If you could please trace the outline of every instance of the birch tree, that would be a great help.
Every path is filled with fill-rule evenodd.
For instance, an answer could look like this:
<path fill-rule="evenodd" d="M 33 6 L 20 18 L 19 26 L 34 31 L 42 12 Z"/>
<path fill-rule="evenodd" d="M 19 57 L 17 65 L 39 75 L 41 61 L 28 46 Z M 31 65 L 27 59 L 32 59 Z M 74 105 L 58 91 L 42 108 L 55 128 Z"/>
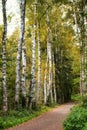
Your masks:
<path fill-rule="evenodd" d="M 54 102 L 57 103 L 57 96 L 56 92 L 55 79 L 55 66 L 54 59 L 54 55 L 52 55 L 53 63 L 53 85 L 54 97 Z"/>
<path fill-rule="evenodd" d="M 49 79 L 48 92 L 47 96 L 49 96 L 49 93 L 51 97 L 51 101 L 53 104 L 53 100 L 52 89 L 52 51 L 51 38 L 51 34 L 50 23 L 49 14 L 47 10 L 47 52 L 49 63 Z"/>
<path fill-rule="evenodd" d="M 73 0 L 72 3 L 73 1 L 73 7 L 74 19 L 75 23 L 76 31 L 75 33 L 77 37 L 76 37 L 79 43 L 80 47 L 80 91 L 83 96 L 85 92 L 87 88 L 86 89 L 87 83 L 86 79 L 87 77 L 87 69 L 86 65 L 87 63 L 87 52 L 86 37 L 86 25 L 85 27 L 86 23 L 86 16 L 85 18 L 86 11 L 86 2 L 85 0 L 81 0 L 77 3 L 78 2 Z M 78 18 L 78 16 L 80 20 L 79 22 L 77 18 Z M 78 5 L 78 6 L 75 5 L 79 4 Z"/>
<path fill-rule="evenodd" d="M 84 95 L 87 91 L 87 64 L 86 66 L 87 62 L 87 50 L 86 39 L 87 41 L 86 34 L 85 21 L 85 3 L 86 5 L 85 0 L 81 0 L 81 40 L 82 44 L 81 48 L 82 52 L 82 90 Z"/>
<path fill-rule="evenodd" d="M 46 106 L 47 102 L 47 94 L 49 90 L 47 92 L 47 84 L 48 86 L 47 81 L 47 73 L 48 61 L 48 54 L 47 56 L 45 69 L 44 82 L 44 103 Z"/>
<path fill-rule="evenodd" d="M 20 27 L 21 25 L 20 30 L 20 39 L 18 45 L 17 59 L 16 64 L 16 80 L 15 93 L 15 101 L 16 107 L 19 107 L 19 99 L 20 89 L 21 81 L 20 83 L 21 79 L 21 72 L 20 74 L 21 70 L 21 63 L 22 51 L 22 47 L 24 40 L 25 25 L 25 10 L 26 0 L 21 0 L 20 5 L 20 9 L 21 13 L 20 11 L 21 15 L 21 23 Z"/>
<path fill-rule="evenodd" d="M 22 107 L 26 107 L 26 49 L 25 42 L 22 48 L 22 77 L 21 81 L 22 95 Z"/>
<path fill-rule="evenodd" d="M 38 89 L 37 92 L 38 90 L 37 95 L 37 102 L 40 103 L 41 97 L 41 54 L 40 47 L 41 49 L 40 40 L 40 23 L 38 23 L 38 87 L 37 85 Z"/>
<path fill-rule="evenodd" d="M 7 91 L 6 78 L 6 47 L 7 33 L 7 21 L 6 8 L 6 0 L 2 0 L 2 5 L 3 19 L 4 28 L 3 32 L 2 43 L 2 81 L 3 95 L 3 111 L 7 112 L 6 111 L 8 110 L 8 106 L 7 95 Z"/>
<path fill-rule="evenodd" d="M 30 88 L 29 99 L 29 108 L 32 109 L 36 104 L 36 93 L 35 95 L 36 89 L 36 20 L 37 6 L 37 0 L 35 0 L 34 7 L 34 22 L 32 36 L 32 61 L 31 74 Z"/>

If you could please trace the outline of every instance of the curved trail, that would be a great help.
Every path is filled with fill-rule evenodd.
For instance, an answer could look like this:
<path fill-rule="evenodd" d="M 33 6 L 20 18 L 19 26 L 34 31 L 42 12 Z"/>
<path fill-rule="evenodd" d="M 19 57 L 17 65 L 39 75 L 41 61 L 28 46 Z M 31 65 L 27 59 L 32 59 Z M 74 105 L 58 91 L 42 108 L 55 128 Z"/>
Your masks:
<path fill-rule="evenodd" d="M 12 128 L 6 129 L 9 130 L 63 130 L 63 128 L 62 124 L 66 117 L 69 113 L 71 108 L 76 104 L 74 103 L 69 103 L 65 104 L 53 109 L 50 111 L 40 116 L 29 121 L 19 125 L 20 126 L 17 126 Z"/>

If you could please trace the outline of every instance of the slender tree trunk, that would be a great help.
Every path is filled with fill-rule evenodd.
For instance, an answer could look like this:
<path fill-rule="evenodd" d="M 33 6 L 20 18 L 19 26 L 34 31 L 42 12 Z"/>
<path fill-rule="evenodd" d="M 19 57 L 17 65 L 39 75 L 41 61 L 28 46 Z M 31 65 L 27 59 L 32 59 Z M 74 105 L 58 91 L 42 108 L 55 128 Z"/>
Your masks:
<path fill-rule="evenodd" d="M 85 30 L 84 28 L 85 34 L 85 80 L 86 92 L 87 94 L 87 18 L 84 14 L 84 26 Z M 86 14 L 86 3 L 85 5 L 85 9 L 84 13 Z"/>
<path fill-rule="evenodd" d="M 2 81 L 3 95 L 3 110 L 5 113 L 8 109 L 8 105 L 7 96 L 7 92 L 6 79 L 6 46 L 7 32 L 7 22 L 6 9 L 6 0 L 2 0 L 2 6 L 3 18 L 4 28 L 2 42 Z"/>
<path fill-rule="evenodd" d="M 52 52 L 51 39 L 51 34 L 50 23 L 48 11 L 47 12 L 47 52 L 49 63 L 49 84 L 48 88 L 49 92 L 48 90 L 49 94 L 48 92 L 48 97 L 50 93 L 51 99 L 51 103 L 53 103 L 53 99 L 52 88 Z"/>
<path fill-rule="evenodd" d="M 24 43 L 24 39 L 25 25 L 25 10 L 26 0 L 21 0 L 20 6 L 21 14 L 21 22 L 20 35 L 20 40 L 18 44 L 18 51 L 17 56 L 16 69 L 16 80 L 15 93 L 15 104 L 17 109 L 19 106 L 19 98 L 20 90 L 20 86 L 21 82 L 20 84 L 21 76 L 20 72 L 21 64 L 22 50 L 22 44 Z"/>
<path fill-rule="evenodd" d="M 81 62 L 82 66 L 82 69 L 81 67 L 82 70 L 81 69 L 82 72 L 82 89 L 83 95 L 86 94 L 87 88 L 86 89 L 87 86 L 86 81 L 87 79 L 86 74 L 87 66 L 85 60 L 85 56 L 86 52 L 85 48 L 87 43 L 86 44 L 86 40 L 85 37 L 86 39 L 85 34 L 86 33 L 85 26 L 85 11 L 84 13 L 85 5 L 85 0 L 82 0 L 81 5 L 81 40 L 82 44 L 81 48 L 82 60 L 82 64 Z"/>
<path fill-rule="evenodd" d="M 41 92 L 41 57 L 40 44 L 40 23 L 38 23 L 38 89 L 37 98 L 37 102 L 40 103 L 41 98 L 41 94 L 40 96 Z"/>
<path fill-rule="evenodd" d="M 46 70 L 45 68 L 45 72 L 44 83 L 44 105 L 48 104 L 47 103 L 47 86 L 46 77 L 47 79 L 46 74 Z"/>
<path fill-rule="evenodd" d="M 64 98 L 63 85 L 63 81 L 64 83 L 62 75 L 63 71 L 63 66 L 62 68 L 63 62 L 63 57 L 64 53 L 63 55 L 63 49 L 60 49 L 60 67 L 61 65 L 60 74 L 61 75 L 60 82 L 60 88 L 61 86 L 60 90 L 61 98 L 61 103 L 64 103 Z"/>
<path fill-rule="evenodd" d="M 48 94 L 47 89 L 47 72 L 48 60 L 48 56 L 47 54 L 47 58 L 45 70 L 44 83 L 44 103 L 46 106 L 47 102 L 47 92 Z M 48 89 L 48 91 L 49 91 L 49 90 Z"/>
<path fill-rule="evenodd" d="M 54 102 L 57 103 L 57 97 L 56 92 L 55 79 L 55 67 L 54 58 L 54 54 L 53 57 L 53 83 L 54 95 Z"/>
<path fill-rule="evenodd" d="M 25 43 L 22 48 L 22 77 L 21 82 L 22 82 L 21 86 L 22 90 L 22 106 L 23 108 L 26 107 L 26 48 Z"/>
<path fill-rule="evenodd" d="M 52 45 L 51 45 L 51 41 L 50 41 L 50 44 L 49 44 L 49 87 L 50 87 L 50 97 L 51 99 L 50 99 L 51 103 L 53 103 L 53 90 L 52 89 L 53 86 L 52 86 L 52 81 L 53 81 L 53 74 L 52 74 Z M 51 40 L 51 37 L 50 37 L 50 40 Z M 51 33 L 51 32 L 50 32 Z M 51 35 L 51 34 L 50 35 Z"/>
<path fill-rule="evenodd" d="M 32 62 L 31 75 L 30 89 L 29 98 L 29 108 L 31 109 L 35 107 L 36 105 L 36 93 L 35 95 L 36 89 L 36 64 L 35 66 L 36 62 L 36 20 L 37 6 L 37 0 L 35 0 L 34 11 L 34 26 L 32 36 Z"/>
<path fill-rule="evenodd" d="M 87 1 L 83 0 L 83 7 L 84 17 L 83 21 L 84 19 L 84 31 L 83 29 L 84 35 L 84 45 L 85 43 L 84 52 L 84 57 L 85 69 L 84 67 L 85 71 L 84 69 L 85 73 L 85 93 L 87 93 L 87 24 L 86 11 L 87 13 L 86 9 L 87 11 L 86 7 L 86 3 L 85 2 Z"/>

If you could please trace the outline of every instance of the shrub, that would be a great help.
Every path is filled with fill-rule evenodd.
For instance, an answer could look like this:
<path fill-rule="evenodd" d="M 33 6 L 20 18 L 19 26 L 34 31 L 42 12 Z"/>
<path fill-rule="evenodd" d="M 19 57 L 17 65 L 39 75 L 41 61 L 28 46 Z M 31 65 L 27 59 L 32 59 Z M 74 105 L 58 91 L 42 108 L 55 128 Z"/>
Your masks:
<path fill-rule="evenodd" d="M 84 108 L 79 106 L 80 107 L 77 107 L 73 108 L 71 113 L 64 122 L 64 130 L 87 130 L 87 109 Z"/>
<path fill-rule="evenodd" d="M 82 106 L 87 108 L 87 95 L 85 95 L 84 97 L 83 95 L 82 102 Z"/>
<path fill-rule="evenodd" d="M 81 130 L 87 130 L 87 123 L 85 123 L 85 127 Z"/>
<path fill-rule="evenodd" d="M 74 101 L 81 102 L 82 97 L 81 94 L 75 94 L 71 96 L 71 100 Z"/>

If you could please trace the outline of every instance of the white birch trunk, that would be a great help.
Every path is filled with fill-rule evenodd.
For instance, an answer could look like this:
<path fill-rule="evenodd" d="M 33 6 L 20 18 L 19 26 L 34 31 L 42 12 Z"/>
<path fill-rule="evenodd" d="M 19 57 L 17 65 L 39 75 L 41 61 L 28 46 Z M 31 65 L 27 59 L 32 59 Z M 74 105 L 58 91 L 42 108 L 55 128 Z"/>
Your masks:
<path fill-rule="evenodd" d="M 51 40 L 51 36 L 50 23 L 48 11 L 47 12 L 47 52 L 49 63 L 49 79 L 48 92 L 47 96 L 49 96 L 50 93 L 51 99 L 51 103 L 53 103 L 53 99 L 52 88 L 52 53 Z"/>
<path fill-rule="evenodd" d="M 50 47 L 50 51 L 49 64 L 49 81 L 50 93 L 51 99 L 51 103 L 53 103 L 53 98 L 52 85 L 52 77 L 53 79 L 52 74 L 52 58 L 51 45 Z"/>
<path fill-rule="evenodd" d="M 84 22 L 85 26 L 84 24 L 85 30 L 85 79 L 86 91 L 86 95 L 87 93 L 87 19 L 85 15 L 84 18 Z M 85 11 L 86 9 L 86 4 L 85 6 Z M 86 12 L 85 13 L 86 15 Z"/>
<path fill-rule="evenodd" d="M 47 102 L 47 72 L 48 60 L 48 56 L 47 54 L 47 58 L 45 70 L 44 83 L 44 103 L 46 106 Z M 49 91 L 49 90 L 48 89 L 48 91 Z"/>
<path fill-rule="evenodd" d="M 46 77 L 47 79 L 46 74 L 46 70 L 45 70 L 44 83 L 44 105 L 48 104 L 47 103 L 47 86 Z"/>
<path fill-rule="evenodd" d="M 57 97 L 56 92 L 55 79 L 55 67 L 54 58 L 54 54 L 53 57 L 53 83 L 54 95 L 54 102 L 57 103 Z"/>
<path fill-rule="evenodd" d="M 3 110 L 5 113 L 8 109 L 8 105 L 7 96 L 7 92 L 6 79 L 6 46 L 7 32 L 7 22 L 6 9 L 6 0 L 2 0 L 2 5 L 3 19 L 4 28 L 2 42 L 2 82 L 3 96 Z"/>
<path fill-rule="evenodd" d="M 26 48 L 25 43 L 22 48 L 22 77 L 21 81 L 22 83 L 21 82 L 22 94 L 22 107 L 26 107 Z"/>
<path fill-rule="evenodd" d="M 82 74 L 81 72 L 82 76 L 81 74 L 82 78 L 82 95 L 85 95 L 87 92 L 87 79 L 86 72 L 87 68 L 86 59 L 86 50 L 87 52 L 86 47 L 86 43 L 87 45 L 86 40 L 87 42 L 86 34 L 85 21 L 85 1 L 83 0 L 81 4 L 82 4 L 81 7 L 81 12 L 82 10 L 81 17 L 81 39 L 82 43 L 81 46 L 82 44 L 81 49 L 81 56 L 82 54 L 81 59 L 82 57 L 81 62 L 82 60 L 81 65 L 82 66 L 81 68 Z"/>
<path fill-rule="evenodd" d="M 38 88 L 37 92 L 38 90 L 37 95 L 37 102 L 40 103 L 41 97 L 41 57 L 40 44 L 40 23 L 38 23 Z"/>
<path fill-rule="evenodd" d="M 84 67 L 85 71 L 84 69 L 85 73 L 85 94 L 87 94 L 87 19 L 86 15 L 85 15 L 87 11 L 85 10 L 87 10 L 86 7 L 86 3 L 85 2 L 87 1 L 84 0 L 84 4 L 83 2 L 84 6 L 83 4 L 84 8 L 83 6 L 84 16 L 84 31 L 83 29 L 84 33 L 84 45 L 85 43 L 84 52 L 84 56 L 85 68 Z"/>
<path fill-rule="evenodd" d="M 36 64 L 35 66 L 36 62 L 36 19 L 37 5 L 37 0 L 35 0 L 34 11 L 34 26 L 32 34 L 32 62 L 31 75 L 30 89 L 29 98 L 29 108 L 32 109 L 36 104 L 36 93 L 35 95 L 36 91 Z"/>
<path fill-rule="evenodd" d="M 19 101 L 20 87 L 21 74 L 20 73 L 21 64 L 22 50 L 22 45 L 24 41 L 24 37 L 25 27 L 25 10 L 26 0 L 21 0 L 20 6 L 21 10 L 20 8 L 21 12 L 21 21 L 20 34 L 20 40 L 18 44 L 18 51 L 17 55 L 16 68 L 16 80 L 15 93 L 15 103 L 16 107 L 19 107 Z"/>

